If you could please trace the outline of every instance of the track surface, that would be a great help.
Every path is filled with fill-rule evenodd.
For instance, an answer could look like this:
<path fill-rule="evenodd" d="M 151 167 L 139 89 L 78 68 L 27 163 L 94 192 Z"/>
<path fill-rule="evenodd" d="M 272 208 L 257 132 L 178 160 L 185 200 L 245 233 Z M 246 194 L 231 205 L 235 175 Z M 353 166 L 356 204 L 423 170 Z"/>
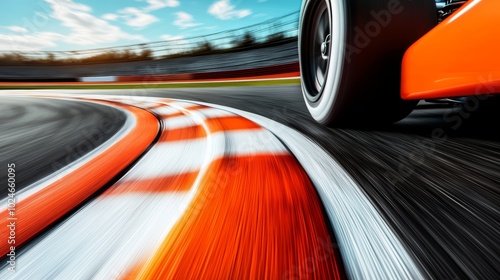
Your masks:
<path fill-rule="evenodd" d="M 2 163 L 8 163 L 15 162 L 19 170 L 16 177 L 19 186 L 18 191 L 45 176 L 56 171 L 86 154 L 104 142 L 118 131 L 123 125 L 125 117 L 123 113 L 111 107 L 85 102 L 29 98 L 1 97 L 0 108 L 0 154 L 2 158 Z M 0 172 L 0 182 L 5 183 L 7 179 L 6 168 Z M 1 187 L 0 196 L 5 199 L 7 192 L 7 188 Z"/>
<path fill-rule="evenodd" d="M 331 129 L 316 124 L 307 112 L 298 86 L 284 87 L 263 87 L 132 91 L 124 94 L 153 96 L 196 100 L 229 106 L 262 115 L 296 129 L 314 140 L 343 165 L 368 195 L 405 244 L 431 276 L 437 279 L 461 279 L 465 278 L 494 279 L 500 275 L 500 245 L 497 241 L 500 234 L 500 143 L 496 131 L 487 125 L 498 123 L 498 116 L 483 116 L 480 110 L 476 110 L 474 102 L 466 108 L 459 109 L 427 103 L 420 106 L 406 119 L 391 126 L 375 130 Z M 488 106 L 482 103 L 478 109 Z"/>
<path fill-rule="evenodd" d="M 153 96 L 194 100 L 229 106 L 262 115 L 296 129 L 305 134 L 318 143 L 352 175 L 413 255 L 430 276 L 437 279 L 461 279 L 465 278 L 496 279 L 500 274 L 500 246 L 497 241 L 500 234 L 500 174 L 498 166 L 500 162 L 500 144 L 495 131 L 485 129 L 483 124 L 498 123 L 489 116 L 484 118 L 474 109 L 457 109 L 429 104 L 424 104 L 405 120 L 391 126 L 375 130 L 331 129 L 316 124 L 307 114 L 298 85 L 292 87 L 185 89 L 127 91 L 85 91 L 85 94 L 105 94 Z"/>

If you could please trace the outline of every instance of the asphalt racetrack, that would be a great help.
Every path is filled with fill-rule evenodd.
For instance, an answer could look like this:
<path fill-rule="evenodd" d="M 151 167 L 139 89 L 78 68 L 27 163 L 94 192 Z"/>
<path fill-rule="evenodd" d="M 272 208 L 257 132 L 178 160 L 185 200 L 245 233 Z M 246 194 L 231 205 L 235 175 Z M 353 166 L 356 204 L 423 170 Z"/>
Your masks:
<path fill-rule="evenodd" d="M 124 123 L 125 117 L 123 113 L 111 107 L 85 102 L 77 102 L 64 100 L 44 99 L 32 99 L 12 97 L 1 97 L 0 111 L 0 153 L 3 162 L 15 162 L 19 171 L 16 175 L 19 186 L 18 191 L 31 184 L 37 180 L 57 171 L 66 165 L 83 156 L 101 144 L 118 131 Z M 3 169 L 0 175 L 1 182 L 7 182 L 7 173 Z M 7 195 L 7 188 L 1 188 L 0 193 L 3 198 Z"/>
<path fill-rule="evenodd" d="M 376 237 L 381 247 L 369 249 L 380 254 L 376 257 L 365 255 L 363 248 L 349 250 L 345 244 L 360 245 L 344 226 L 348 225 L 360 231 L 368 230 L 370 226 L 355 220 L 337 221 L 332 215 L 343 210 L 330 207 L 314 173 L 300 154 L 300 148 L 314 157 L 313 146 L 305 144 L 295 151 L 286 137 L 288 130 L 268 127 L 247 115 L 243 117 L 257 123 L 269 132 L 285 146 L 271 140 L 261 147 L 262 151 L 277 154 L 279 159 L 262 159 L 267 169 L 298 175 L 294 180 L 305 180 L 303 193 L 311 193 L 304 171 L 289 158 L 288 150 L 296 158 L 316 188 L 321 208 L 311 206 L 308 220 L 314 221 L 321 212 L 326 218 L 326 231 L 321 222 L 313 225 L 315 236 L 330 236 L 332 242 L 338 242 L 340 247 L 327 262 L 315 267 L 311 273 L 316 277 L 341 278 L 346 275 L 356 278 L 370 275 L 376 277 L 455 279 L 497 279 L 500 274 L 500 245 L 497 240 L 500 235 L 500 145 L 495 126 L 498 121 L 495 115 L 481 113 L 487 105 L 472 102 L 459 108 L 448 104 L 422 102 L 409 117 L 393 125 L 369 129 L 352 129 L 328 128 L 317 124 L 310 117 L 304 104 L 299 86 L 279 87 L 260 87 L 172 89 L 121 91 L 41 91 L 36 94 L 47 95 L 53 93 L 80 96 L 90 99 L 94 96 L 114 96 L 124 101 L 130 96 L 139 96 L 136 101 L 148 97 L 172 100 L 179 99 L 204 103 L 166 103 L 195 119 L 197 113 L 186 113 L 185 110 L 206 110 L 201 115 L 228 118 L 223 108 L 201 109 L 195 106 L 213 106 L 205 103 L 220 105 L 256 114 L 293 129 L 314 142 L 352 178 L 361 195 L 366 197 L 374 210 L 367 210 L 387 225 L 386 239 Z M 104 120 L 111 120 L 112 126 L 96 142 L 98 146 L 127 126 L 124 112 L 105 104 L 24 97 L 12 97 L 13 90 L 8 97 L 2 96 L 0 107 L 0 151 L 2 163 L 15 161 L 19 168 L 19 186 L 26 186 L 53 172 L 53 166 L 68 156 L 77 159 L 73 152 L 83 138 L 78 132 L 98 130 Z M 28 259 L 31 251 L 44 252 L 36 246 L 45 240 L 33 233 L 21 251 L 19 267 L 25 253 Z M 64 241 L 62 229 L 71 219 L 62 215 L 50 222 L 50 233 Z M 157 271 L 160 260 L 173 265 L 175 261 L 160 252 L 155 254 L 157 262 L 144 260 L 151 271 Z M 208 228 L 200 227 L 209 216 L 199 216 L 200 222 L 186 222 L 183 228 L 195 231 L 210 232 Z M 136 150 L 139 155 L 150 149 L 148 154 L 153 154 L 154 144 L 162 142 L 161 136 L 151 136 L 149 142 Z M 161 245 L 163 251 L 182 253 L 187 249 L 167 242 Z M 221 121 L 224 133 L 234 133 L 236 123 L 241 124 L 246 121 L 233 119 L 230 125 Z M 317 153 L 315 160 L 327 171 L 335 168 Z M 179 132 L 183 139 L 196 138 L 199 128 L 186 132 Z M 166 275 L 132 271 L 126 274 L 147 277 Z M 180 148 L 185 150 L 183 157 L 192 157 L 196 146 Z M 176 198 L 175 202 L 168 199 L 163 202 L 182 205 L 191 198 Z M 93 216 L 85 211 L 85 207 L 98 203 L 97 199 L 81 207 L 81 215 Z M 235 133 L 225 139 L 241 140 L 247 136 Z M 205 208 L 218 211 L 224 208 L 219 204 Z M 391 253 L 398 254 L 400 263 L 393 263 Z M 301 242 L 299 235 L 293 235 L 289 242 Z M 213 167 L 193 169 L 202 174 Z M 148 104 L 145 100 L 143 106 L 156 109 L 159 105 Z M 230 155 L 238 154 L 227 143 Z M 243 129 L 257 129 L 247 123 Z M 280 161 L 283 170 L 274 170 Z M 157 119 L 166 112 L 158 113 L 153 111 Z M 394 274 L 385 274 L 377 269 L 394 272 Z M 130 266 L 131 261 L 125 262 L 122 267 Z M 383 236 L 378 232 L 372 232 L 373 236 Z M 189 245 L 193 240 L 181 239 Z M 162 124 L 177 127 L 178 123 Z M 141 175 L 133 180 L 145 180 Z M 162 240 L 163 235 L 158 235 L 155 240 Z M 192 189 L 199 187 L 195 180 Z M 6 174 L 2 173 L 2 181 L 6 179 Z M 274 220 L 264 220 L 271 225 Z M 161 162 L 168 162 L 166 155 Z M 136 161 L 129 159 L 130 166 Z M 224 233 L 216 236 L 223 239 Z"/>

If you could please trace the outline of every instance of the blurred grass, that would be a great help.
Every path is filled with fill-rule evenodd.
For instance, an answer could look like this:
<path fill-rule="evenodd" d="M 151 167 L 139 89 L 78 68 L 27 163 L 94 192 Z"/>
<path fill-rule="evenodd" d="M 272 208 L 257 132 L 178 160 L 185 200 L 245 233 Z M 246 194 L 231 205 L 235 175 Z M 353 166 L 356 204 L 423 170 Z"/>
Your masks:
<path fill-rule="evenodd" d="M 216 87 L 261 86 L 270 86 L 293 85 L 300 84 L 300 78 L 285 79 L 267 80 L 245 81 L 229 81 L 203 82 L 161 83 L 146 83 L 148 82 L 129 84 L 54 84 L 47 85 L 39 84 L 20 84 L 16 85 L 8 84 L 2 85 L 0 82 L 0 90 L 15 89 L 87 89 L 85 90 L 94 89 L 98 90 L 105 89 L 150 89 L 173 88 L 197 88 Z"/>

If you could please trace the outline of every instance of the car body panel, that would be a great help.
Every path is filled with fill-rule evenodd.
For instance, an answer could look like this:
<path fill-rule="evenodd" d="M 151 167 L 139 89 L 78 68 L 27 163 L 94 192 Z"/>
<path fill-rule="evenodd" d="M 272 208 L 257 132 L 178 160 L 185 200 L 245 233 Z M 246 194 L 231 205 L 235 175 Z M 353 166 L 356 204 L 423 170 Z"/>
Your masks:
<path fill-rule="evenodd" d="M 404 57 L 402 65 L 401 97 L 408 100 L 458 97 L 483 94 L 491 94 L 500 93 L 500 38 L 498 29 L 500 25 L 500 0 L 471 0 L 449 17 L 420 39 L 408 49 Z"/>

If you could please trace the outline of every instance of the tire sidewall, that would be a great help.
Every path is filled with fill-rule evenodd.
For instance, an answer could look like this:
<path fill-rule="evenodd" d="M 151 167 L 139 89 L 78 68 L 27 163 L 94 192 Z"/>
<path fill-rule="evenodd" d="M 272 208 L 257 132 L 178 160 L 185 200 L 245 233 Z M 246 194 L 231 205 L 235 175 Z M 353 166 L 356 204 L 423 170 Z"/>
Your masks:
<path fill-rule="evenodd" d="M 327 0 L 304 0 L 302 4 L 300 15 L 299 38 L 299 59 L 303 82 L 301 84 L 304 99 L 307 107 L 311 115 L 317 122 L 326 124 L 330 122 L 337 108 L 335 108 L 336 100 L 342 97 L 337 94 L 342 86 L 342 79 L 345 62 L 345 50 L 347 31 L 346 4 L 344 0 L 335 1 Z M 310 24 L 307 17 L 312 11 L 310 10 L 318 1 L 325 1 L 327 6 L 331 30 L 331 44 L 329 54 L 328 71 L 326 75 L 326 80 L 319 98 L 313 102 L 306 95 L 309 91 L 308 86 L 304 80 L 305 71 L 310 71 L 303 60 L 302 47 L 305 39 L 302 33 L 307 32 L 316 32 L 316 30 L 305 30 Z M 311 21 L 317 19 L 309 19 Z"/>

